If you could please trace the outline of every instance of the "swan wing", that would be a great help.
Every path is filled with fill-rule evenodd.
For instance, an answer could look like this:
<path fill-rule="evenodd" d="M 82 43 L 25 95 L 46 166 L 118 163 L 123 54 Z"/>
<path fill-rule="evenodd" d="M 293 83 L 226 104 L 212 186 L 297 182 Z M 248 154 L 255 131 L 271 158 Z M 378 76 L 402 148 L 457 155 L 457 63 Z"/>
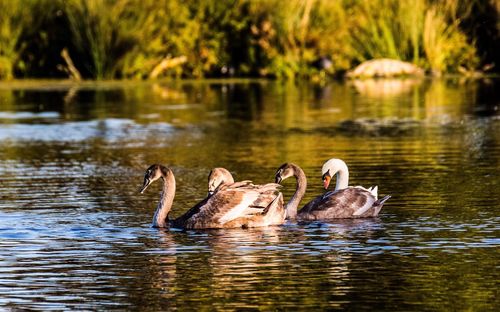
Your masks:
<path fill-rule="evenodd" d="M 257 187 L 252 184 L 244 184 L 242 185 L 230 185 L 225 188 L 219 190 L 206 200 L 206 202 L 200 206 L 198 212 L 195 211 L 187 221 L 187 228 L 211 228 L 222 227 L 223 224 L 240 217 L 262 213 L 264 208 L 268 206 L 276 197 L 277 185 L 272 186 L 268 185 L 261 187 Z"/>
<path fill-rule="evenodd" d="M 376 200 L 378 197 L 378 186 L 374 186 L 367 188 L 360 186 L 355 186 L 355 188 L 359 188 L 360 189 L 365 190 L 371 193 L 375 198 Z"/>
<path fill-rule="evenodd" d="M 361 217 L 372 207 L 376 200 L 370 191 L 362 188 L 354 187 L 349 187 L 349 188 L 327 193 L 317 197 L 303 207 L 298 214 L 299 219 L 313 220 L 324 219 Z"/>
<path fill-rule="evenodd" d="M 185 213 L 173 221 L 173 226 L 176 227 L 183 228 L 187 222 L 189 220 L 200 212 L 201 208 L 205 206 L 210 197 L 206 197 L 195 205 L 195 206 L 191 208 Z"/>
<path fill-rule="evenodd" d="M 354 209 L 356 209 L 356 211 L 354 211 L 352 215 L 355 216 L 360 216 L 367 212 L 370 208 L 372 208 L 376 200 L 376 198 L 370 193 L 371 196 L 364 194 L 364 196 L 365 200 L 358 202 L 361 203 L 351 208 Z M 363 203 L 364 201 L 364 204 L 360 204 Z"/>
<path fill-rule="evenodd" d="M 257 185 L 251 184 L 251 181 L 240 181 L 228 186 L 230 190 L 231 189 L 236 189 L 241 190 L 245 192 L 252 191 L 256 191 L 260 194 L 256 198 L 254 202 L 248 206 L 248 209 L 243 214 L 249 214 L 262 213 L 264 208 L 266 208 L 271 202 L 275 200 L 277 193 L 282 186 L 280 184 L 272 183 L 265 184 L 261 185 Z"/>
<path fill-rule="evenodd" d="M 245 180 L 243 181 L 239 181 L 232 184 L 228 185 L 228 187 L 233 188 L 245 187 L 249 187 L 253 186 L 252 181 L 250 180 Z"/>

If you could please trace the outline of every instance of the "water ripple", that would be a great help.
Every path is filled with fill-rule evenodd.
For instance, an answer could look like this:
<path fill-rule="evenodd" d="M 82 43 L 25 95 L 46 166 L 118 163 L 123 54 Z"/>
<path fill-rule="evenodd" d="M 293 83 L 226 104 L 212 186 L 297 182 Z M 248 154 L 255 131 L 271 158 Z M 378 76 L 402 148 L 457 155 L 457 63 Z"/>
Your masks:
<path fill-rule="evenodd" d="M 95 138 L 100 138 L 112 142 L 124 140 L 140 140 L 149 135 L 169 135 L 173 129 L 171 125 L 161 122 L 144 125 L 139 124 L 129 119 L 108 119 L 74 122 L 69 122 L 57 124 L 22 124 L 18 123 L 10 125 L 0 124 L 0 141 L 49 141 L 62 142 L 83 141 Z"/>
<path fill-rule="evenodd" d="M 8 102 L 0 112 L 0 310 L 199 310 L 392 310 L 417 311 L 454 310 L 494 310 L 498 305 L 498 248 L 500 244 L 499 192 L 498 188 L 500 145 L 498 117 L 476 117 L 469 102 L 443 103 L 446 99 L 420 94 L 433 86 L 416 88 L 414 95 L 370 100 L 342 86 L 333 86 L 338 98 L 323 98 L 307 89 L 284 94 L 288 87 L 270 84 L 263 87 L 230 85 L 223 95 L 217 93 L 220 86 L 201 87 L 192 85 L 173 88 L 183 96 L 156 99 L 147 88 L 138 93 L 121 89 L 77 90 L 67 98 L 64 92 L 48 92 L 41 98 L 36 91 L 7 93 Z M 206 175 L 213 166 L 224 166 L 234 172 L 236 179 L 252 179 L 257 183 L 272 181 L 277 165 L 290 160 L 302 166 L 309 180 L 304 203 L 322 192 L 320 164 L 331 156 L 348 160 L 352 185 L 378 185 L 380 194 L 392 194 L 378 218 L 293 223 L 261 229 L 191 230 L 160 230 L 149 227 L 159 197 L 160 185 L 147 194 L 137 195 L 146 166 L 154 162 L 169 164 L 176 175 L 177 185 L 173 216 L 180 215 L 206 194 Z M 282 189 L 287 200 L 295 190 L 295 181 L 288 179 Z M 438 90 L 466 89 L 453 84 L 439 84 Z M 242 92 L 235 98 L 232 89 Z M 191 124 L 183 130 L 178 125 Z"/>

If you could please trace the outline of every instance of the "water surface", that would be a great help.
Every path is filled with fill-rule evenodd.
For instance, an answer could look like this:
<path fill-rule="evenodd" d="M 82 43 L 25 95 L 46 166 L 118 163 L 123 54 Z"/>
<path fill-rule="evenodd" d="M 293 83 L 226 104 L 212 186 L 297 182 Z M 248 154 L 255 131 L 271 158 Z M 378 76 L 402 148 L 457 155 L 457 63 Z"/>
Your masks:
<path fill-rule="evenodd" d="M 495 310 L 499 309 L 500 183 L 499 167 L 500 145 L 499 80 L 413 80 L 340 81 L 323 85 L 261 81 L 221 81 L 142 83 L 116 82 L 73 84 L 66 82 L 18 82 L 0 85 L 0 309 L 66 310 L 127 309 L 168 310 L 316 309 L 367 310 Z M 304 203 L 322 192 L 320 167 L 330 157 L 342 158 L 349 164 L 351 185 L 379 185 L 379 195 L 392 194 L 378 218 L 361 220 L 339 220 L 331 222 L 289 223 L 279 227 L 199 231 L 160 230 L 149 228 L 161 186 L 156 185 L 143 195 L 138 194 L 145 168 L 154 162 L 171 166 L 177 178 L 177 191 L 172 215 L 177 217 L 206 195 L 208 170 L 219 165 L 230 169 L 238 180 L 251 179 L 258 184 L 272 181 L 276 168 L 288 160 L 302 166 L 310 182 Z M 287 179 L 283 186 L 286 199 L 293 193 L 296 182 Z"/>

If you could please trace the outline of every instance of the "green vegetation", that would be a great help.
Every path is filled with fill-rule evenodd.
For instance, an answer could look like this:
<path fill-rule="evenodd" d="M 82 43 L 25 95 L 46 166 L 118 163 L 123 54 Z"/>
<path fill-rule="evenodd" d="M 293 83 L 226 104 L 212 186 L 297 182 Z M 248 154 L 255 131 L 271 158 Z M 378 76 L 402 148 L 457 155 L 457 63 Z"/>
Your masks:
<path fill-rule="evenodd" d="M 16 77 L 51 77 L 60 78 L 78 74 L 88 79 L 108 79 L 125 78 L 142 79 L 168 76 L 181 77 L 210 77 L 226 75 L 287 78 L 298 77 L 314 77 L 327 74 L 340 74 L 366 60 L 377 58 L 392 58 L 414 63 L 433 73 L 469 73 L 496 62 L 495 72 L 499 68 L 498 43 L 500 39 L 500 0 L 342 0 L 204 0 L 22 0 L 18 1 L 0 0 L 0 80 Z M 320 58 L 329 60 L 328 66 L 317 66 Z"/>
<path fill-rule="evenodd" d="M 0 3 L 0 79 L 8 79 L 12 78 L 13 74 L 14 65 L 17 65 L 22 48 L 23 37 L 22 36 L 23 30 L 30 25 L 30 10 L 25 6 L 13 1 L 1 0 Z"/>

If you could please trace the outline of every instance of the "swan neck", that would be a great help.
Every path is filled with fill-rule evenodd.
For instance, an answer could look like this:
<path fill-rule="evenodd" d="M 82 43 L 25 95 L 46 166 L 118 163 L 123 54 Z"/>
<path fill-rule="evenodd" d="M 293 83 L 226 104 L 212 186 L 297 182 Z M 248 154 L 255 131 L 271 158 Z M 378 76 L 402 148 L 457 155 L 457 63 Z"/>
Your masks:
<path fill-rule="evenodd" d="M 349 171 L 348 173 L 347 165 L 346 167 L 339 170 L 336 174 L 336 185 L 335 190 L 339 190 L 344 189 L 348 187 L 349 175 Z"/>
<path fill-rule="evenodd" d="M 307 180 L 305 175 L 302 169 L 297 166 L 293 166 L 294 176 L 297 181 L 296 191 L 295 192 L 289 201 L 286 206 L 287 218 L 292 220 L 296 219 L 298 206 L 304 195 L 307 187 Z"/>
<path fill-rule="evenodd" d="M 162 175 L 163 182 L 163 188 L 161 196 L 160 201 L 154 215 L 153 220 L 152 226 L 162 228 L 167 227 L 168 223 L 168 215 L 172 207 L 173 201 L 175 194 L 176 187 L 175 180 L 173 173 L 170 169 L 167 169 L 166 175 Z"/>

